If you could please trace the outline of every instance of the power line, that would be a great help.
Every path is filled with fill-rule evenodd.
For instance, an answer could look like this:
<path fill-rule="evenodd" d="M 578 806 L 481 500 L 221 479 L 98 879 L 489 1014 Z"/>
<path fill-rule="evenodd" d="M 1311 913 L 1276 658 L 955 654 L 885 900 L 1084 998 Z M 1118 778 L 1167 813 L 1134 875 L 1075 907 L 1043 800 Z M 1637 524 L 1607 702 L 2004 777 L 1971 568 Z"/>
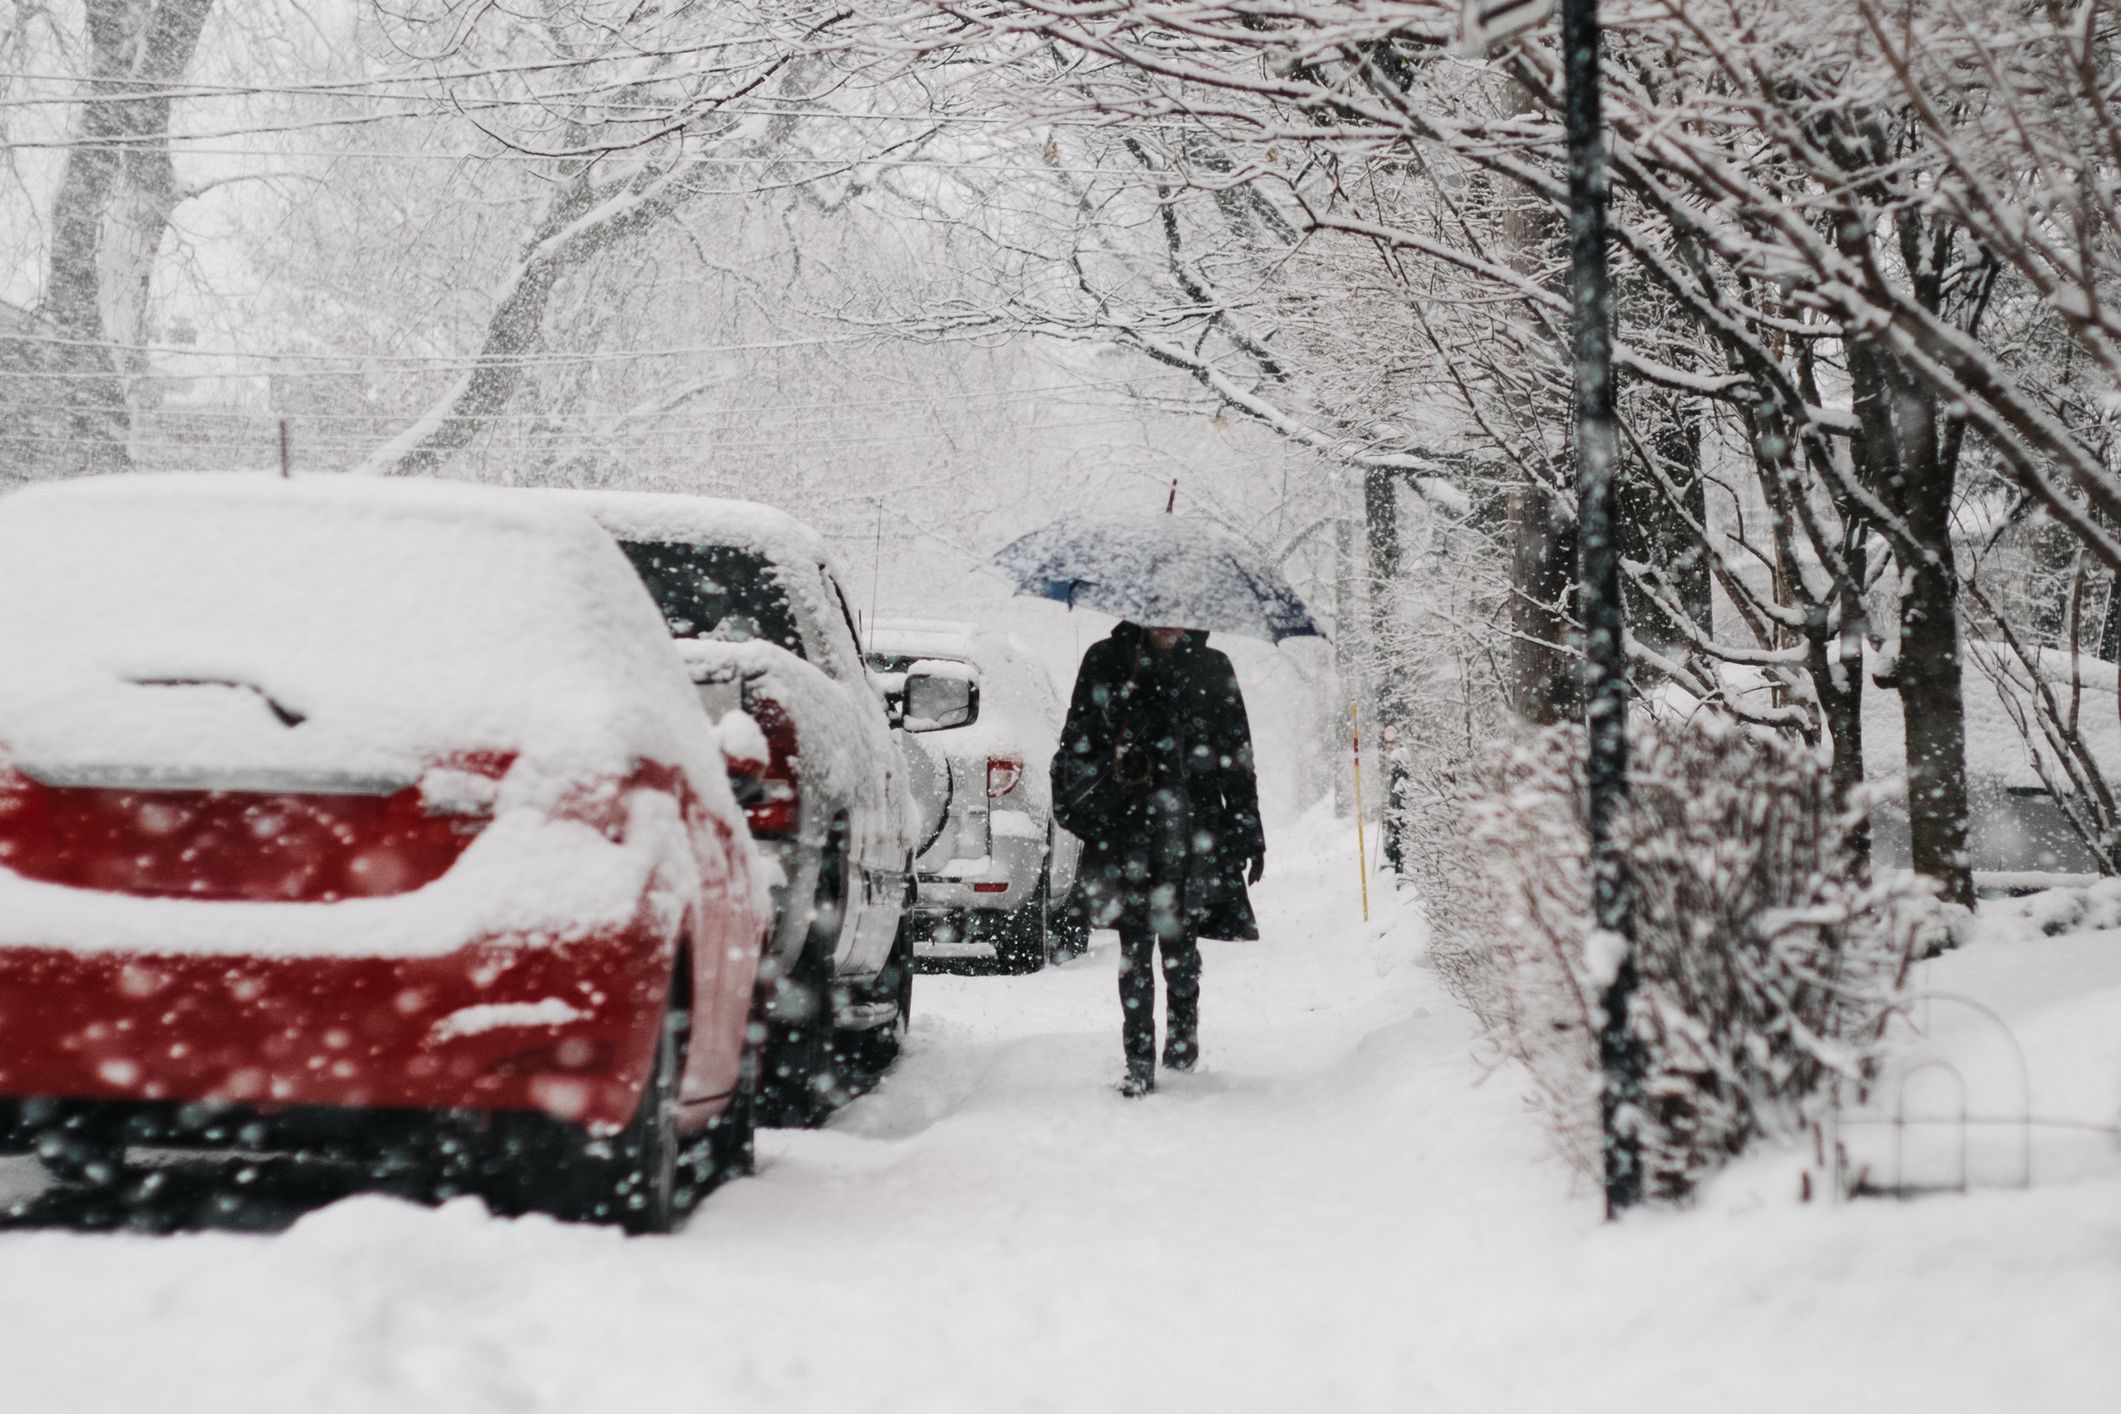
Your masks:
<path fill-rule="evenodd" d="M 531 63 L 494 65 L 485 68 L 402 76 L 379 75 L 358 81 L 363 84 L 446 82 L 503 75 L 578 70 L 597 64 L 661 60 L 778 42 L 773 36 L 756 36 L 660 50 L 636 50 Z M 118 75 L 41 74 L 22 71 L 0 71 L 0 78 L 30 81 L 80 83 L 111 87 L 166 85 L 166 81 Z M 330 90 L 341 85 L 327 82 L 311 85 L 290 85 L 264 91 Z M 615 81 L 614 86 L 635 84 L 644 81 L 638 78 Z M 663 82 L 686 75 L 673 74 L 660 76 Z"/>
<path fill-rule="evenodd" d="M 1103 176 L 1127 176 L 1168 181 L 1185 174 L 1180 169 L 1158 174 L 1125 168 L 1065 167 L 1043 163 L 1008 165 L 995 162 L 926 158 L 873 158 L 857 156 L 814 156 L 788 154 L 756 157 L 699 156 L 674 158 L 672 166 L 767 168 L 796 164 L 819 165 L 840 169 L 896 168 L 977 171 L 1001 174 Z M 173 151 L 173 156 L 239 156 L 271 159 L 301 157 L 341 160 L 547 163 L 583 159 L 578 155 L 565 157 L 519 152 L 436 152 L 411 150 L 296 149 L 187 147 Z M 0 143 L 0 150 L 83 150 L 140 151 L 147 143 L 127 143 L 56 141 L 45 143 Z M 251 130 L 263 136 L 279 129 Z"/>
<path fill-rule="evenodd" d="M 124 96 L 62 96 L 0 100 L 0 107 L 56 106 L 230 97 L 304 97 L 369 99 L 374 101 L 431 104 L 444 116 L 460 104 L 483 108 L 525 107 L 548 108 L 560 103 L 574 103 L 605 88 L 558 91 L 554 94 L 512 98 L 489 94 L 460 99 L 457 95 L 378 93 L 353 87 L 195 84 Z M 848 111 L 767 95 L 752 95 L 742 104 L 721 104 L 705 109 L 717 115 L 832 118 L 853 122 L 938 123 L 996 127 L 1109 129 L 1120 125 L 1114 118 L 1027 117 L 1008 113 L 954 113 L 934 111 Z M 579 104 L 605 111 L 668 115 L 712 103 L 709 97 L 661 104 L 600 102 Z M 61 83 L 115 83 L 148 81 L 0 72 L 0 78 Z M 1197 124 L 1145 119 L 1125 121 L 1126 130 L 1197 131 Z M 428 83 L 431 79 L 378 77 L 370 83 Z M 611 84 L 613 89 L 639 87 L 638 79 Z M 671 82 L 682 76 L 669 76 L 656 82 Z M 387 116 L 428 116 L 413 113 Z"/>
<path fill-rule="evenodd" d="M 773 414 L 900 407 L 913 412 L 939 403 L 983 402 L 1001 405 L 1034 401 L 1042 397 L 1109 391 L 1161 379 L 1194 382 L 1189 374 L 1164 373 L 1108 382 L 1057 383 L 1026 388 L 944 393 L 908 393 L 897 397 L 866 399 L 831 399 L 802 403 L 761 404 L 723 408 L 724 415 L 706 420 L 652 410 L 617 410 L 569 413 L 537 412 L 470 413 L 451 416 L 452 421 L 487 423 L 584 423 L 627 422 L 652 424 L 658 430 L 702 431 L 732 425 L 731 419 Z M 196 409 L 167 405 L 140 410 L 135 416 L 180 423 L 198 420 L 261 422 L 267 426 L 282 419 L 297 423 L 332 422 L 392 423 L 405 421 L 406 414 L 395 412 L 315 412 L 283 409 L 251 411 L 223 409 Z M 26 401 L 6 397 L 4 390 L 9 375 L 0 374 L 0 409 L 75 413 L 118 412 L 120 408 L 51 401 Z"/>
<path fill-rule="evenodd" d="M 460 371 L 627 361 L 638 359 L 761 351 L 857 343 L 887 337 L 885 332 L 761 341 L 734 344 L 589 352 L 457 356 L 354 353 L 265 352 L 172 345 L 127 344 L 42 335 L 0 333 L 0 344 L 9 342 L 184 357 L 256 359 L 303 362 L 348 362 L 421 367 L 436 366 Z M 156 377 L 225 376 L 163 373 Z M 38 376 L 9 373 L 9 377 Z"/>
<path fill-rule="evenodd" d="M 1034 433 L 1139 422 L 1139 417 L 1117 414 L 1105 417 L 1061 422 L 967 426 L 933 432 L 882 436 L 853 435 L 836 438 L 775 438 L 746 442 L 700 443 L 697 438 L 683 436 L 661 439 L 651 437 L 619 438 L 563 442 L 534 438 L 508 442 L 471 444 L 460 450 L 474 453 L 487 447 L 511 448 L 520 447 L 550 452 L 589 451 L 666 450 L 674 454 L 688 452 L 709 456 L 724 452 L 818 448 L 839 449 L 945 441 L 1009 433 Z M 171 448 L 194 454 L 224 448 L 231 452 L 249 450 L 264 455 L 272 450 L 261 429 L 261 440 L 254 445 L 238 441 L 211 442 L 168 439 L 19 435 L 0 432 L 0 447 L 23 445 L 88 447 Z M 378 438 L 308 438 L 296 444 L 298 451 L 305 447 L 341 451 L 366 451 L 378 446 Z"/>

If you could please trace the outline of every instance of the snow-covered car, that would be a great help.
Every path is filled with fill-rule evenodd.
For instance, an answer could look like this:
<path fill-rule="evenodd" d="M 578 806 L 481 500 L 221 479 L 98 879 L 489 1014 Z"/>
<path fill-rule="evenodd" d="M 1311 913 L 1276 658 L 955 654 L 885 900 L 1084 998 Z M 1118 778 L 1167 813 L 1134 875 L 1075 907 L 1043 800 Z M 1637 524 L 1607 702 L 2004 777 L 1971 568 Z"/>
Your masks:
<path fill-rule="evenodd" d="M 2090 802 L 2051 793 L 2050 784 L 2066 784 L 2070 778 L 2040 727 L 2034 698 L 2042 685 L 2060 709 L 2077 703 L 2073 735 L 2109 787 L 2121 782 L 2121 717 L 2116 714 L 2116 666 L 2048 648 L 2037 652 L 2040 686 L 2020 657 L 2002 642 L 1971 638 L 1965 643 L 1962 678 L 1969 819 L 1968 861 L 1983 892 L 2020 892 L 2100 876 L 2099 858 L 2070 825 L 2071 812 L 2086 821 L 2097 818 Z M 1864 695 L 1865 772 L 1875 782 L 1905 780 L 1906 759 L 1902 705 L 1898 692 L 1873 682 Z M 1874 810 L 1874 849 L 1880 862 L 1904 867 L 1910 858 L 1906 801 L 1902 792 L 1892 792 Z"/>
<path fill-rule="evenodd" d="M 871 628 L 869 664 L 890 687 L 909 675 L 930 679 L 961 677 L 972 684 L 970 709 L 951 725 L 919 738 L 936 763 L 927 778 L 930 815 L 941 822 L 917 860 L 917 903 L 910 920 L 917 956 L 935 958 L 994 958 L 1004 971 L 1035 972 L 1053 955 L 1082 949 L 1087 931 L 1079 917 L 1060 908 L 1073 884 L 1080 843 L 1052 820 L 1047 766 L 1056 750 L 1064 712 L 1048 672 L 1009 637 L 960 622 L 882 619 Z"/>
<path fill-rule="evenodd" d="M 0 499 L 0 1137 L 66 1182 L 123 1189 L 132 1150 L 297 1151 L 432 1185 L 642 1230 L 667 1230 L 695 1192 L 748 1162 L 755 1056 L 745 1056 L 768 896 L 716 743 L 650 600 L 607 536 L 576 510 L 440 483 L 153 474 L 35 486 Z"/>
<path fill-rule="evenodd" d="M 2042 691 L 2063 711 L 2075 704 L 2071 735 L 2108 787 L 2121 780 L 2121 716 L 2116 716 L 2117 672 L 2115 665 L 2046 648 L 2036 651 L 2037 674 L 2007 643 L 1970 637 L 1965 644 L 1962 677 L 1969 829 L 1967 855 L 1977 888 L 1986 893 L 2015 893 L 2097 878 L 2103 871 L 2097 856 L 2070 821 L 2096 821 L 2096 804 L 2073 794 L 2071 776 L 2041 724 L 2035 702 Z M 1876 680 L 1884 660 L 1875 647 L 1866 651 L 1862 741 L 1865 775 L 1876 793 L 1871 806 L 1872 846 L 1876 862 L 1897 868 L 1910 862 L 1904 711 L 1898 690 Z M 1726 695 L 1765 710 L 1777 705 L 1769 680 L 1761 670 L 1727 664 L 1720 673 Z M 1641 709 L 1666 722 L 1689 722 L 1700 709 L 1693 696 L 1667 681 L 1641 702 Z"/>
<path fill-rule="evenodd" d="M 684 495 L 593 491 L 539 492 L 586 510 L 616 538 L 658 603 L 710 716 L 718 721 L 740 783 L 751 831 L 772 863 L 776 922 L 764 967 L 767 1023 L 761 1113 L 769 1124 L 815 1124 L 840 1100 L 835 1054 L 871 1069 L 888 1061 L 911 1014 L 912 955 L 898 925 L 911 897 L 913 858 L 920 843 L 919 817 L 890 704 L 866 668 L 834 558 L 816 532 L 786 514 L 754 503 Z M 923 685 L 948 697 L 955 684 Z"/>

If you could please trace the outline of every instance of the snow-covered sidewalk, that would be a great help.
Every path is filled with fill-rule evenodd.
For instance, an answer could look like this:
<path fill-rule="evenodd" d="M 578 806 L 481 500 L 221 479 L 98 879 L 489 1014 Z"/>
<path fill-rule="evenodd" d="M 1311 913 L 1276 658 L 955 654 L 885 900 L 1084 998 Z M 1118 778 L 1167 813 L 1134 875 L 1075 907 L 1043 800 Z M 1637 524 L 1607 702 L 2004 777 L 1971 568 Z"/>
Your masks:
<path fill-rule="evenodd" d="M 1260 899 L 1266 942 L 1206 945 L 1203 1071 L 1132 1104 L 1117 1097 L 1118 1019 L 1111 948 L 1035 977 L 922 978 L 912 1045 L 899 1070 L 820 1133 L 767 1135 L 758 1176 L 716 1193 L 679 1238 L 643 1241 L 537 1220 L 495 1221 L 473 1202 L 431 1211 L 376 1197 L 338 1203 L 273 1238 L 212 1233 L 170 1238 L 39 1232 L 0 1235 L 0 1361 L 10 1410 L 570 1411 L 1425 1410 L 2105 1410 L 2121 1375 L 2121 1185 L 2111 1178 L 1916 1203 L 1802 1207 L 1726 1183 L 1705 1209 L 1603 1226 L 1594 1201 L 1549 1160 L 1511 1072 L 1480 1079 L 1469 1021 L 1421 962 L 1419 918 L 1405 902 L 1382 901 L 1376 924 L 1358 919 L 1352 851 L 1317 818 L 1277 846 Z"/>

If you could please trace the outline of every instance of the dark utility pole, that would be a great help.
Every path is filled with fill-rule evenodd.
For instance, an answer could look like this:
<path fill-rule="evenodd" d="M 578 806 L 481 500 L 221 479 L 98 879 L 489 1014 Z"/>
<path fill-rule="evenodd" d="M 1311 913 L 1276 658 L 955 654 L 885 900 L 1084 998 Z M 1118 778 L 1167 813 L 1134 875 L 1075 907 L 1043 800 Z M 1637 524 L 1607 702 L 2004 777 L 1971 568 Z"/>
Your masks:
<path fill-rule="evenodd" d="M 1620 575 L 1620 545 L 1614 518 L 1615 398 L 1612 363 L 1612 297 L 1607 261 L 1607 182 L 1600 99 L 1601 34 L 1596 0 L 1561 0 L 1569 170 L 1572 333 L 1576 425 L 1580 607 L 1585 636 L 1584 697 L 1588 743 L 1588 821 L 1593 930 L 1586 947 L 1592 970 L 1604 986 L 1600 1043 L 1604 1176 L 1609 1219 L 1641 1200 L 1643 1186 L 1638 1124 L 1646 1064 L 1629 1018 L 1636 986 L 1630 880 L 1611 835 L 1628 795 L 1627 692 Z"/>

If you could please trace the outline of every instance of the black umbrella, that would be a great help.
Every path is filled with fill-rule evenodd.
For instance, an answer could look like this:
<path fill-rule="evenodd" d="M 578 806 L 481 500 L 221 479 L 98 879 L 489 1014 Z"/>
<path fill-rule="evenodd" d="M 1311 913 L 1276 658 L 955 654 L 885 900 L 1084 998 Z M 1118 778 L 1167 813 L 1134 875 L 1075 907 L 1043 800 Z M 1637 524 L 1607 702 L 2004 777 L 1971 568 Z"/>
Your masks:
<path fill-rule="evenodd" d="M 1218 528 L 1168 514 L 1084 514 L 1068 515 L 1017 540 L 992 557 L 1021 593 L 1083 607 L 1142 624 L 1232 633 L 1275 641 L 1297 636 L 1324 636 L 1284 576 L 1249 546 Z"/>

